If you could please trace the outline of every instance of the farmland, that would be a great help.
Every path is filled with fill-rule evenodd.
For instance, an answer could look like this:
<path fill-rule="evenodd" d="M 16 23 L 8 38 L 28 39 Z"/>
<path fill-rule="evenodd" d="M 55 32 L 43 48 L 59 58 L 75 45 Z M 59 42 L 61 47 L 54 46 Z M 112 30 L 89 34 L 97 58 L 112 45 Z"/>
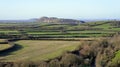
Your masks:
<path fill-rule="evenodd" d="M 32 23 L 32 22 L 28 24 L 26 23 L 10 23 L 12 24 L 6 23 L 8 24 L 4 23 L 1 23 L 0 28 L 0 33 L 1 37 L 0 38 L 12 38 L 10 37 L 15 38 L 13 37 L 17 38 L 21 37 L 23 35 L 30 36 L 28 37 L 35 38 L 33 37 L 42 38 L 78 38 L 85 37 L 83 38 L 94 37 L 108 37 L 113 35 L 118 32 L 119 32 L 120 28 L 114 25 L 112 25 L 113 21 L 105 22 L 106 21 L 102 22 L 104 21 L 100 21 L 98 22 L 93 22 L 77 24 L 55 24 L 39 23 Z M 7 36 L 2 36 L 2 35 L 6 35 Z"/>
<path fill-rule="evenodd" d="M 6 42 L 6 39 L 0 39 L 0 51 L 7 49 L 10 47 L 12 46 L 10 45 Z"/>
<path fill-rule="evenodd" d="M 80 44 L 80 41 L 46 41 L 42 40 L 44 41 L 38 40 L 20 40 L 22 41 L 17 41 L 16 44 L 19 44 L 22 48 L 19 50 L 11 53 L 10 55 L 6 56 L 3 58 L 1 59 L 6 59 L 2 61 L 22 61 L 20 60 L 24 61 L 22 60 L 26 61 L 24 60 L 29 61 L 35 61 L 46 60 L 54 58 L 59 56 L 66 51 L 72 51 L 76 49 Z"/>
<path fill-rule="evenodd" d="M 68 64 L 69 67 L 70 64 L 74 65 L 74 64 L 78 63 L 78 65 L 84 65 L 80 67 L 82 67 L 85 65 L 91 66 L 96 65 L 100 66 L 101 65 L 105 66 L 104 65 L 119 64 L 118 60 L 116 59 L 119 59 L 119 52 L 118 50 L 120 49 L 119 45 L 120 39 L 119 40 L 120 28 L 119 21 L 98 21 L 94 22 L 82 23 L 77 24 L 49 23 L 30 22 L 28 23 L 1 23 L 0 26 L 0 61 L 3 62 L 31 62 L 37 62 L 41 61 L 44 62 L 49 65 L 52 64 L 64 65 Z M 67 66 L 63 66 L 63 67 L 67 67 Z"/>
<path fill-rule="evenodd" d="M 10 45 L 8 44 L 0 44 L 0 51 L 3 50 L 4 50 L 10 47 Z"/>

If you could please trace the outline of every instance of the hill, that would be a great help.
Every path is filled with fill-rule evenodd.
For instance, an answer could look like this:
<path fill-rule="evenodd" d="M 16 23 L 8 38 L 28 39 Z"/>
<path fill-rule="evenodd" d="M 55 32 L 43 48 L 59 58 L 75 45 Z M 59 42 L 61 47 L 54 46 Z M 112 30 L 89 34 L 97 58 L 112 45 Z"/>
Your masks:
<path fill-rule="evenodd" d="M 23 20 L 0 20 L 0 23 L 9 23 L 7 22 L 12 23 L 26 22 L 34 22 L 47 23 L 57 23 L 70 24 L 74 24 L 85 23 L 85 21 L 83 21 L 72 19 L 59 18 L 53 17 L 43 17 L 39 18 L 35 18 Z"/>
<path fill-rule="evenodd" d="M 77 20 L 73 19 L 66 19 L 62 18 L 50 17 L 42 17 L 38 19 L 38 22 L 42 22 L 51 23 L 69 23 L 73 24 L 84 23 L 84 21 Z"/>

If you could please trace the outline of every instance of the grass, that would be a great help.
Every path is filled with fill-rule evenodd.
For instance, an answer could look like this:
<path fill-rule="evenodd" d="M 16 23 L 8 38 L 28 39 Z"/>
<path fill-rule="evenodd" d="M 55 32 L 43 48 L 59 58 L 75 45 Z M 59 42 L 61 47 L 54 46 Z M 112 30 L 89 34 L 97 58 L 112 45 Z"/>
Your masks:
<path fill-rule="evenodd" d="M 3 50 L 7 49 L 8 48 L 12 46 L 8 44 L 0 44 L 0 51 Z"/>
<path fill-rule="evenodd" d="M 26 34 L 61 34 L 61 32 L 29 32 Z"/>
<path fill-rule="evenodd" d="M 9 31 L 9 28 L 6 27 L 16 27 L 18 30 L 21 26 L 21 30 L 23 28 L 28 35 L 44 36 L 46 37 L 46 35 L 50 37 L 72 37 L 70 38 L 75 37 L 102 37 L 108 35 L 108 36 L 117 32 L 120 30 L 120 28 L 114 28 L 114 27 L 109 24 L 111 23 L 106 23 L 106 21 L 98 21 L 96 22 L 92 22 L 81 24 L 71 25 L 73 24 L 55 24 L 41 23 L 43 24 L 39 23 L 35 22 L 37 23 L 28 23 L 30 24 L 22 23 L 11 23 L 13 24 L 8 23 L 4 23 L 0 24 L 0 26 L 7 28 L 8 29 L 3 30 L 1 27 L 0 32 L 0 34 L 3 34 L 3 32 L 6 36 L 7 34 L 11 35 L 15 35 L 17 36 L 18 35 L 19 37 L 20 33 L 20 32 L 15 29 L 13 29 Z M 62 33 L 60 28 L 62 28 L 60 27 L 65 28 L 63 29 L 67 32 L 66 34 Z M 85 28 L 91 28 L 90 30 Z M 13 26 L 10 25 L 14 24 L 13 25 Z M 96 29 L 97 29 L 99 30 L 94 30 Z M 92 28 L 93 30 L 91 30 Z"/>
<path fill-rule="evenodd" d="M 109 29 L 107 30 L 119 31 L 120 31 L 120 28 L 111 28 L 113 29 Z"/>
<path fill-rule="evenodd" d="M 120 50 L 118 51 L 117 51 L 115 56 L 112 60 L 112 64 L 120 64 Z"/>
<path fill-rule="evenodd" d="M 6 39 L 0 39 L 0 42 L 6 42 Z"/>
<path fill-rule="evenodd" d="M 77 37 L 97 37 L 108 36 L 110 34 L 108 33 L 77 33 L 79 34 L 75 33 L 70 33 L 72 34 L 40 34 L 42 35 L 37 34 L 38 35 L 36 36 L 36 34 L 30 34 L 33 36 L 39 37 L 47 37 L 60 38 L 58 37 L 63 38 L 70 38 L 71 36 L 71 38 L 75 37 L 79 38 Z"/>
<path fill-rule="evenodd" d="M 68 33 L 76 33 L 80 34 L 81 33 L 113 33 L 115 32 L 109 31 L 101 31 L 97 30 L 97 31 L 90 30 L 86 30 L 84 31 L 65 31 Z M 58 31 L 54 32 L 50 31 L 51 32 L 47 31 L 47 32 L 40 31 L 38 32 L 28 32 L 28 34 L 62 34 L 62 32 Z M 120 28 L 119 27 L 119 29 L 120 29 Z"/>
<path fill-rule="evenodd" d="M 10 32 L 18 33 L 18 31 L 13 31 L 15 30 L 11 31 L 0 31 L 0 32 L 7 33 L 12 33 Z"/>
<path fill-rule="evenodd" d="M 107 29 L 111 27 L 110 24 L 104 24 L 102 25 L 94 26 L 94 28 L 100 28 Z"/>
<path fill-rule="evenodd" d="M 23 48 L 17 51 L 13 52 L 9 55 L 1 58 L 6 60 L 2 60 L 5 61 L 35 61 L 48 60 L 59 56 L 62 55 L 63 52 L 68 51 L 72 51 L 76 49 L 78 45 L 79 46 L 80 45 L 80 41 L 49 41 L 41 40 L 43 41 L 37 40 L 20 40 L 22 41 L 17 41 L 16 43 L 23 47 Z"/>
<path fill-rule="evenodd" d="M 90 30 L 86 30 L 84 31 L 67 31 L 70 33 L 85 33 L 83 34 L 88 33 L 113 33 L 115 32 L 109 31 L 102 31 L 98 30 L 94 31 Z"/>

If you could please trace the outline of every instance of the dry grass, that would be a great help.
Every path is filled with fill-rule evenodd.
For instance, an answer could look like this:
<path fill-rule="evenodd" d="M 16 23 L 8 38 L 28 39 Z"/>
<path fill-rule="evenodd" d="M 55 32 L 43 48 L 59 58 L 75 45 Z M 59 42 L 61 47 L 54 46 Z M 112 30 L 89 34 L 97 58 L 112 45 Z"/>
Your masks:
<path fill-rule="evenodd" d="M 8 48 L 12 46 L 8 44 L 0 44 L 0 51 L 3 50 L 7 49 Z"/>
<path fill-rule="evenodd" d="M 6 42 L 6 39 L 0 39 L 0 42 Z"/>
<path fill-rule="evenodd" d="M 68 51 L 72 51 L 76 49 L 76 46 L 77 48 L 80 44 L 80 41 L 47 41 L 41 40 L 43 41 L 37 40 L 20 40 L 22 41 L 17 41 L 16 43 L 21 45 L 23 48 L 17 51 L 10 53 L 12 54 L 2 58 L 6 60 L 2 60 L 5 61 L 38 61 L 51 59 L 59 56 L 62 55 L 63 52 Z"/>

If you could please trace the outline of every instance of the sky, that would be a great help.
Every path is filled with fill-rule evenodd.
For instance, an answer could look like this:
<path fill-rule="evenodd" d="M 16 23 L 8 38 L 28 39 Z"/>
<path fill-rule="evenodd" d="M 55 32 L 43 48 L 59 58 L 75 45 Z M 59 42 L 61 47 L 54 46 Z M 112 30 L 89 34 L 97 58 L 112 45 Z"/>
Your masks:
<path fill-rule="evenodd" d="M 0 20 L 20 19 L 24 19 L 39 18 L 43 16 L 54 17 L 65 18 L 82 19 L 120 19 L 120 0 L 0 0 Z"/>

